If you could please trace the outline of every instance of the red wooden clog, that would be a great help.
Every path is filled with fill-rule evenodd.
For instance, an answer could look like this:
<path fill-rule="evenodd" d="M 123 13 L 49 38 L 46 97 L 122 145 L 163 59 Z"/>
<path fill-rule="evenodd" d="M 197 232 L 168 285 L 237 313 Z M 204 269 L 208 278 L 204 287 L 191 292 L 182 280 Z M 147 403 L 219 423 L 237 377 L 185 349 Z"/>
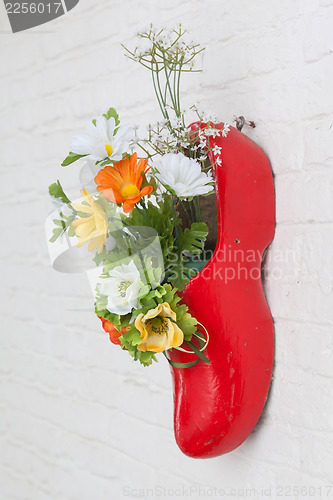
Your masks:
<path fill-rule="evenodd" d="M 213 167 L 215 179 L 218 222 L 218 240 L 214 254 L 206 266 L 192 279 L 183 292 L 183 300 L 197 319 L 208 331 L 210 340 L 205 353 L 211 364 L 205 364 L 201 360 L 192 367 L 183 369 L 171 367 L 174 384 L 174 427 L 176 440 L 180 448 L 186 455 L 197 458 L 209 458 L 232 451 L 248 437 L 259 418 L 266 400 L 272 373 L 274 346 L 273 320 L 265 298 L 260 273 L 261 263 L 264 251 L 273 238 L 275 219 L 273 178 L 269 161 L 261 148 L 242 133 L 231 126 L 227 137 L 210 138 L 210 147 L 221 146 L 222 165 Z M 167 354 L 171 361 L 186 362 L 196 359 L 194 355 L 173 350 Z M 214 156 L 210 152 L 210 161 L 214 163 Z M 217 124 L 216 128 L 222 129 L 224 124 Z M 196 130 L 199 125 L 193 124 L 192 129 Z"/>

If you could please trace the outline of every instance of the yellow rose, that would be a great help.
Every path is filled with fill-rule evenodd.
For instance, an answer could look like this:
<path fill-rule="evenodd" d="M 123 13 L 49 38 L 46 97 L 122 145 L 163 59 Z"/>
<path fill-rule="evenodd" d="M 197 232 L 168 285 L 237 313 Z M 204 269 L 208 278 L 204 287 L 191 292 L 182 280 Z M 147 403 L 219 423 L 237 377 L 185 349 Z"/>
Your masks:
<path fill-rule="evenodd" d="M 184 338 L 182 330 L 174 322 L 176 319 L 176 313 L 172 310 L 167 302 L 162 303 L 164 304 L 159 304 L 156 308 L 152 309 L 145 314 L 141 313 L 137 318 L 135 322 L 135 327 L 141 332 L 142 343 L 137 348 L 141 351 L 152 351 L 158 353 L 171 348 L 180 346 L 183 342 Z"/>

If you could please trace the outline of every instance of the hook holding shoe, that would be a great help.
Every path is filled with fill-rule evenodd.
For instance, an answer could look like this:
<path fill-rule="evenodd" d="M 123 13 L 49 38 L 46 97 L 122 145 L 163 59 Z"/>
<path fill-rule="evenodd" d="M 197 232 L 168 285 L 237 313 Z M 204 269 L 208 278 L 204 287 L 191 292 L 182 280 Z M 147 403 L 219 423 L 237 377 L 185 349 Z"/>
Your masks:
<path fill-rule="evenodd" d="M 251 128 L 255 128 L 256 126 L 254 121 L 246 121 L 244 117 L 245 116 L 238 116 L 240 117 L 234 116 L 234 120 L 236 123 L 236 128 L 240 131 L 242 131 L 243 126 L 246 125 L 250 126 Z"/>

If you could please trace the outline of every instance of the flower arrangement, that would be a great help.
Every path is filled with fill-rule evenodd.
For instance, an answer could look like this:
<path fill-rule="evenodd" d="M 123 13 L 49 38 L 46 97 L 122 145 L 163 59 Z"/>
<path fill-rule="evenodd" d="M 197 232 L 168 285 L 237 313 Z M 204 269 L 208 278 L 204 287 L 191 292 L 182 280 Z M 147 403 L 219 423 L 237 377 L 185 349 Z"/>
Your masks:
<path fill-rule="evenodd" d="M 52 243 L 66 233 L 70 238 L 76 238 L 78 246 L 86 246 L 101 273 L 96 288 L 95 311 L 112 343 L 118 345 L 146 367 L 156 360 L 156 353 L 163 353 L 171 364 L 179 368 L 189 367 L 200 359 L 209 362 L 204 353 L 208 340 L 207 332 L 189 312 L 187 306 L 181 302 L 181 293 L 186 285 L 204 264 L 202 257 L 208 230 L 201 213 L 200 197 L 214 193 L 214 185 L 209 158 L 209 137 L 228 133 L 228 126 L 218 129 L 211 126 L 215 118 L 202 113 L 195 104 L 188 110 L 181 109 L 180 100 L 180 82 L 183 72 L 195 72 L 194 59 L 203 49 L 199 45 L 186 42 L 186 32 L 180 28 L 169 32 L 165 30 L 155 31 L 151 25 L 149 30 L 138 35 L 144 45 L 132 51 L 125 48 L 128 57 L 139 63 L 150 71 L 157 100 L 162 113 L 162 120 L 155 125 L 149 125 L 147 137 L 139 138 L 137 128 L 121 122 L 115 108 L 111 107 L 106 113 L 88 122 L 85 132 L 76 134 L 72 140 L 69 153 L 61 165 L 65 167 L 75 162 L 85 162 L 85 171 L 90 173 L 91 180 L 81 187 L 81 201 L 70 201 L 58 180 L 49 187 L 50 195 L 68 208 L 59 211 L 59 217 L 54 220 Z M 187 363 L 173 363 L 165 354 L 170 349 L 189 350 L 197 355 L 196 361 Z M 194 114 L 200 126 L 195 133 L 187 124 L 188 113 Z M 221 164 L 220 147 L 213 151 L 216 163 Z"/>

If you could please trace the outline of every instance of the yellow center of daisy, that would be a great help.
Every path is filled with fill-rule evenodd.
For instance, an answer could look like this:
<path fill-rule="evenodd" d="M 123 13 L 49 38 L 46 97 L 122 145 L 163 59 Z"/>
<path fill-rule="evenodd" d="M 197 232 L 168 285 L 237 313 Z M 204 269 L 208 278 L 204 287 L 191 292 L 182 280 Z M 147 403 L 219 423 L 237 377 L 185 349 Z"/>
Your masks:
<path fill-rule="evenodd" d="M 132 184 L 128 184 L 122 189 L 121 194 L 126 199 L 131 196 L 136 195 L 139 193 L 139 190 L 136 185 Z"/>
<path fill-rule="evenodd" d="M 105 149 L 107 153 L 108 156 L 111 156 L 113 152 L 113 148 L 111 144 L 105 144 Z"/>

